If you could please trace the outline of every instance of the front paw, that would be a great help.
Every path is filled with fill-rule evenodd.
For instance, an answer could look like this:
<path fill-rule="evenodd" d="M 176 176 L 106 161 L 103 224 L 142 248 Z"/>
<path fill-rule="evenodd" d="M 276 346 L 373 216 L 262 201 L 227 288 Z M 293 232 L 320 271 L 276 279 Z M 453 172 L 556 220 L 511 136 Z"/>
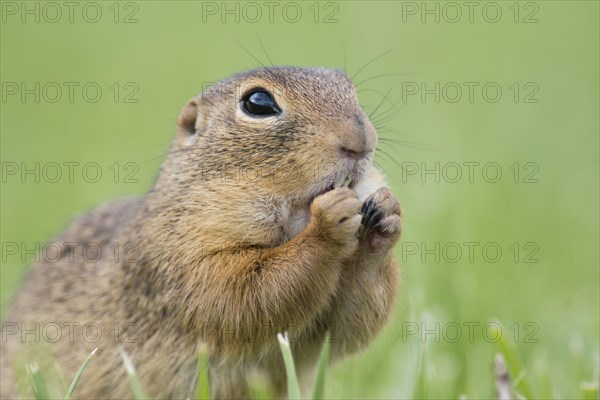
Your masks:
<path fill-rule="evenodd" d="M 366 199 L 361 208 L 362 219 L 361 224 L 360 243 L 369 253 L 384 253 L 391 249 L 398 239 L 401 232 L 401 207 L 397 200 L 387 188 L 382 187 Z"/>
<path fill-rule="evenodd" d="M 361 205 L 356 193 L 346 188 L 338 188 L 330 191 L 315 198 L 311 206 L 311 214 L 320 232 L 325 238 L 350 247 L 355 247 L 357 240 L 357 233 L 360 227 L 361 216 L 359 212 Z"/>

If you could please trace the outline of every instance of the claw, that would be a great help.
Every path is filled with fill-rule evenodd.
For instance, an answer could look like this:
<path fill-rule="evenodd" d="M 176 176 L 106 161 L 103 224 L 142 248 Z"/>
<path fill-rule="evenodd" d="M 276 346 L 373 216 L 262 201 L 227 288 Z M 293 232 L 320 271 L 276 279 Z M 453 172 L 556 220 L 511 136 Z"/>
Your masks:
<path fill-rule="evenodd" d="M 369 220 L 368 222 L 371 228 L 373 229 L 375 225 L 381 221 L 381 218 L 384 213 L 384 211 L 380 209 L 375 208 L 371 215 L 370 214 Z"/>
<path fill-rule="evenodd" d="M 363 216 L 361 223 L 365 226 L 367 222 L 370 214 L 375 207 L 375 202 L 371 199 L 370 201 L 364 202 L 361 209 L 361 213 Z"/>

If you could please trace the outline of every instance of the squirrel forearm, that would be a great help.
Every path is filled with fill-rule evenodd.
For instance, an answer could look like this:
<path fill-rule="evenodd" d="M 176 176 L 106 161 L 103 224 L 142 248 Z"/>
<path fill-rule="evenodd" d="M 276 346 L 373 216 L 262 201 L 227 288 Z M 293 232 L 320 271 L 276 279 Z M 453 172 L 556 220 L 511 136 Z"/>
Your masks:
<path fill-rule="evenodd" d="M 387 188 L 382 187 L 368 197 L 362 205 L 361 212 L 363 216 L 361 224 L 360 243 L 357 253 L 345 262 L 340 275 L 340 284 L 331 305 L 327 310 L 325 323 L 330 331 L 333 357 L 338 357 L 346 353 L 356 351 L 365 346 L 377 333 L 387 318 L 394 302 L 398 278 L 398 268 L 393 253 L 394 244 L 398 241 L 401 229 L 401 212 L 400 205 Z"/>
<path fill-rule="evenodd" d="M 212 325 L 216 344 L 227 345 L 231 340 L 248 341 L 255 344 L 274 339 L 277 333 L 287 331 L 291 334 L 304 328 L 328 304 L 337 286 L 343 254 L 336 254 L 336 244 L 322 238 L 315 226 L 310 226 L 296 238 L 274 249 L 238 249 L 222 252 L 208 260 L 210 267 L 204 282 L 204 290 L 213 292 L 206 297 L 214 300 L 199 312 L 200 323 Z"/>
<path fill-rule="evenodd" d="M 352 261 L 344 267 L 340 277 L 339 289 L 336 293 L 328 314 L 328 322 L 331 338 L 332 357 L 337 358 L 347 353 L 355 352 L 367 344 L 375 336 L 386 320 L 393 305 L 397 286 L 398 276 L 397 263 L 391 251 L 376 260 L 361 258 Z"/>

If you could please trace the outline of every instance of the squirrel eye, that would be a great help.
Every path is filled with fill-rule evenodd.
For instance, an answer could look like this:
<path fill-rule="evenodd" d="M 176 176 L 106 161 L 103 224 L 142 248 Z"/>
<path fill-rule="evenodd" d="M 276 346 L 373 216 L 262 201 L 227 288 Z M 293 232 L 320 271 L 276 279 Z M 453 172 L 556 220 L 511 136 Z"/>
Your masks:
<path fill-rule="evenodd" d="M 270 116 L 279 114 L 281 111 L 270 94 L 268 92 L 261 90 L 251 92 L 244 97 L 241 102 L 242 109 L 248 114 L 254 116 Z"/>

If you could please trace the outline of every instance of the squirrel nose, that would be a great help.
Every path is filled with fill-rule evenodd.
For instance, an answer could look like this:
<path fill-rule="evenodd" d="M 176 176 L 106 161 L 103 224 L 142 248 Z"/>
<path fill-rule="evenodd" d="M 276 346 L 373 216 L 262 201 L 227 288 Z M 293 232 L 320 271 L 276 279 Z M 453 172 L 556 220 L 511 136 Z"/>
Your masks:
<path fill-rule="evenodd" d="M 359 161 L 367 157 L 374 149 L 376 145 L 377 139 L 375 128 L 365 115 L 357 115 L 349 121 L 351 123 L 343 130 L 344 134 L 339 143 L 338 144 L 338 148 L 341 155 L 347 158 Z"/>
<path fill-rule="evenodd" d="M 342 146 L 341 148 L 340 146 L 340 151 L 347 157 L 351 158 L 355 160 L 359 160 L 364 159 L 368 152 L 364 151 L 360 151 L 354 150 L 353 149 Z"/>

